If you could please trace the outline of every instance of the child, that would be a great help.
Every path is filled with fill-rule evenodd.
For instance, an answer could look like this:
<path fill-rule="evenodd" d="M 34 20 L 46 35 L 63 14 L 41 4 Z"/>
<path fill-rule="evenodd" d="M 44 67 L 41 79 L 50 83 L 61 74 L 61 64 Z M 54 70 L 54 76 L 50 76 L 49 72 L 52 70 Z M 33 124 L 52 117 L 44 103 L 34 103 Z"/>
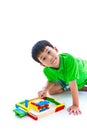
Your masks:
<path fill-rule="evenodd" d="M 44 40 L 40 40 L 42 41 L 39 41 L 33 46 L 32 51 L 32 58 L 43 66 L 44 66 L 44 70 L 43 71 L 48 80 L 47 84 L 45 85 L 44 89 L 38 92 L 39 97 L 41 97 L 41 98 L 45 96 L 48 91 L 50 95 L 51 94 L 55 94 L 63 92 L 66 90 L 70 90 L 72 95 L 72 106 L 71 106 L 67 109 L 70 114 L 73 113 L 75 115 L 81 114 L 81 111 L 79 107 L 79 101 L 78 90 L 87 90 L 84 86 L 84 89 L 83 86 L 87 84 L 87 60 L 83 60 L 78 58 L 76 58 L 71 55 L 67 53 L 63 53 L 58 55 L 58 49 L 52 45 L 49 41 Z"/>

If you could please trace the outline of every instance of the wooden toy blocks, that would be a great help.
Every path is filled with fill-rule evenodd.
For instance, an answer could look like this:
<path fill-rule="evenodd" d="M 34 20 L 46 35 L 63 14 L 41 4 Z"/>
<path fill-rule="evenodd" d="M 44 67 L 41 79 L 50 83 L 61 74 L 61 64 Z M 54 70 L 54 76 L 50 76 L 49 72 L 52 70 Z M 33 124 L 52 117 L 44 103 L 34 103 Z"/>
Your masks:
<path fill-rule="evenodd" d="M 65 106 L 64 103 L 62 103 L 52 98 L 47 96 L 48 97 L 42 98 L 44 99 L 36 98 L 29 100 L 27 100 L 20 102 L 16 104 L 15 105 L 16 108 L 13 110 L 18 117 L 23 117 L 27 115 L 32 118 L 32 119 L 37 120 L 40 118 L 44 117 L 55 112 L 57 112 L 63 109 L 64 109 Z"/>

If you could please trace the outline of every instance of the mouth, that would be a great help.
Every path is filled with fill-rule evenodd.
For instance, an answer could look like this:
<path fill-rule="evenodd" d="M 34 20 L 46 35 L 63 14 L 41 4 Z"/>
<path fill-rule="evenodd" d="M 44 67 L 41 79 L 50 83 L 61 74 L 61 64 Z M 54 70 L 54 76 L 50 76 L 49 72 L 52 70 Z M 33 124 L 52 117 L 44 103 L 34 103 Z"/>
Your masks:
<path fill-rule="evenodd" d="M 58 58 L 53 58 L 51 61 L 51 63 L 52 65 L 56 63 L 56 59 Z"/>

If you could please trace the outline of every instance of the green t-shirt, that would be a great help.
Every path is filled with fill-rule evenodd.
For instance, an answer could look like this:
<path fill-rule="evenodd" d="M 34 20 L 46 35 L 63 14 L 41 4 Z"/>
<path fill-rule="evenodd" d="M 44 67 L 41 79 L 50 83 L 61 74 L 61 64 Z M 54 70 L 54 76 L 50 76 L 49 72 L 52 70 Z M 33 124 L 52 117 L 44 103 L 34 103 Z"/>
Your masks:
<path fill-rule="evenodd" d="M 45 67 L 43 71 L 47 78 L 49 82 L 56 82 L 60 79 L 62 80 L 67 84 L 69 84 L 70 81 L 76 80 L 78 87 L 78 89 L 81 89 L 86 83 L 87 85 L 87 60 L 83 60 L 78 58 L 73 57 L 71 54 L 65 53 L 61 53 L 63 54 L 59 54 L 60 64 L 58 69 L 53 68 L 49 67 Z"/>

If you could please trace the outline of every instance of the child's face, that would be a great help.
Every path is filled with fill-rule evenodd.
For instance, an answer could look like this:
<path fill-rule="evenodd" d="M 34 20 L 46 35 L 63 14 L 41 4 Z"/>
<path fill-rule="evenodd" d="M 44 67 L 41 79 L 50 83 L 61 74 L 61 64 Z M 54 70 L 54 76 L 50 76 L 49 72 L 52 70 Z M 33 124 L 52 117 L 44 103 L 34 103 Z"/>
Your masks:
<path fill-rule="evenodd" d="M 59 58 L 57 52 L 58 54 L 58 50 L 55 48 L 51 48 L 53 47 L 46 46 L 44 50 L 44 51 L 39 54 L 38 59 L 43 66 L 46 66 L 54 68 L 58 68 L 59 64 Z"/>

